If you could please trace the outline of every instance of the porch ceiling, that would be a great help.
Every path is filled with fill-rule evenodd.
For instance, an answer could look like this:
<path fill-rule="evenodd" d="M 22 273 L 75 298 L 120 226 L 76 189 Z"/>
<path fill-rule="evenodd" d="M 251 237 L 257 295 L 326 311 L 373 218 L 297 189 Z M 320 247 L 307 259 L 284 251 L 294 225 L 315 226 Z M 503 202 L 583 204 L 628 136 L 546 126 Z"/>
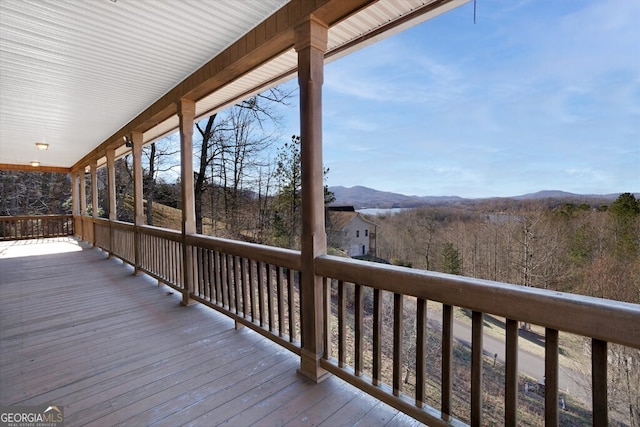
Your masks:
<path fill-rule="evenodd" d="M 35 159 L 43 165 L 70 168 L 100 146 L 110 145 L 137 117 L 154 117 L 136 122 L 136 129 L 144 130 L 144 141 L 148 142 L 177 128 L 177 118 L 168 110 L 146 111 L 204 65 L 215 58 L 280 9 L 289 6 L 331 10 L 342 9 L 346 15 L 337 17 L 330 28 L 328 60 L 334 59 L 374 41 L 448 10 L 469 0 L 354 0 L 340 4 L 334 0 L 315 1 L 316 8 L 310 0 L 155 0 L 99 0 L 88 2 L 76 0 L 3 0 L 0 4 L 0 166 L 27 165 Z M 232 80 L 225 82 L 214 91 L 195 87 L 196 115 L 203 116 L 251 94 L 279 83 L 294 76 L 297 57 L 291 46 Z M 49 151 L 37 151 L 35 144 L 45 140 L 50 146 Z"/>

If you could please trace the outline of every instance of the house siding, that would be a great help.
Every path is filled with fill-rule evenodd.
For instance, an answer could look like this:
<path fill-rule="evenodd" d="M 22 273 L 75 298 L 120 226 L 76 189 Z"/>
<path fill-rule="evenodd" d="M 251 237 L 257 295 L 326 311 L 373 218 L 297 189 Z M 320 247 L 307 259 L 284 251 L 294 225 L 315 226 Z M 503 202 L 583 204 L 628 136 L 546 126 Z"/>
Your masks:
<path fill-rule="evenodd" d="M 344 228 L 345 234 L 345 240 L 343 249 L 347 250 L 349 256 L 368 255 L 370 251 L 370 237 L 373 226 L 372 224 L 364 220 L 359 215 L 354 217 L 350 223 Z"/>

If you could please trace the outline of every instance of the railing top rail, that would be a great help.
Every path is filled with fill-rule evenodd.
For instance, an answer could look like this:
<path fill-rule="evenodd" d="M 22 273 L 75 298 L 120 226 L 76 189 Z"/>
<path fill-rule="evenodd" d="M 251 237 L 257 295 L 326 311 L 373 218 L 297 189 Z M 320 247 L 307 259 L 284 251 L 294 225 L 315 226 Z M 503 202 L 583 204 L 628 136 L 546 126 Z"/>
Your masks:
<path fill-rule="evenodd" d="M 43 219 L 66 218 L 71 218 L 74 216 L 71 214 L 47 214 L 43 215 L 0 215 L 0 220 L 16 220 L 33 219 L 37 219 L 41 218 Z"/>
<path fill-rule="evenodd" d="M 640 305 L 542 289 L 526 287 L 479 279 L 355 260 L 326 255 L 316 258 L 315 266 L 316 274 L 394 292 L 504 317 L 628 346 L 640 348 Z"/>
<path fill-rule="evenodd" d="M 263 245 L 201 235 L 186 235 L 186 243 L 191 245 L 219 251 L 246 258 L 258 261 L 272 264 L 296 270 L 301 270 L 301 265 L 300 252 L 294 250 L 279 248 Z"/>
<path fill-rule="evenodd" d="M 137 227 L 141 233 L 169 240 L 176 241 L 182 241 L 182 235 L 180 231 L 154 226 L 142 225 Z"/>

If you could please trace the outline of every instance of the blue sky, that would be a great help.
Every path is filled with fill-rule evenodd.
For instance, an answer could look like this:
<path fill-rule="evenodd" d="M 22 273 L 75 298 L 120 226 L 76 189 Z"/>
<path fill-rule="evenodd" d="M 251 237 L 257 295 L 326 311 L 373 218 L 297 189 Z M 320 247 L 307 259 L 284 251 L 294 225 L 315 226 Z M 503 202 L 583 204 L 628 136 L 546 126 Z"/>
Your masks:
<path fill-rule="evenodd" d="M 477 0 L 477 23 L 473 24 L 473 3 L 466 5 L 327 65 L 323 96 L 324 164 L 329 167 L 328 185 L 363 185 L 380 190 L 416 195 L 456 195 L 464 197 L 512 196 L 542 190 L 559 190 L 587 194 L 640 192 L 640 2 L 633 0 L 580 1 L 576 0 Z M 299 132 L 295 107 L 286 114 L 284 136 Z"/>

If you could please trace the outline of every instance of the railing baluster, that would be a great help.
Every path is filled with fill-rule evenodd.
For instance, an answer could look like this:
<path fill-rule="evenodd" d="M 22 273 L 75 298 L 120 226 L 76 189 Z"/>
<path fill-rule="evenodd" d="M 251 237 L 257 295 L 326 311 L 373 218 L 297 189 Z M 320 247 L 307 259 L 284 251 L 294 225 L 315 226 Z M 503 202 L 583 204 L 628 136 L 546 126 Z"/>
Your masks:
<path fill-rule="evenodd" d="M 165 274 L 165 269 L 166 267 L 163 263 L 159 262 L 160 257 L 159 252 L 164 245 L 166 241 L 159 239 L 153 239 L 148 235 L 147 243 L 149 247 L 149 255 L 151 268 L 155 271 L 159 278 L 163 278 Z"/>
<path fill-rule="evenodd" d="M 287 271 L 288 297 L 288 307 L 289 329 L 289 341 L 294 342 L 296 338 L 295 323 L 295 311 L 294 307 L 296 299 L 295 297 L 294 276 L 293 270 L 289 268 Z"/>
<path fill-rule="evenodd" d="M 255 269 L 255 261 L 248 259 L 249 279 L 249 292 L 251 316 L 251 322 L 255 322 L 255 295 L 256 291 L 255 284 L 256 276 Z"/>
<path fill-rule="evenodd" d="M 242 307 L 243 319 L 248 317 L 247 284 L 247 266 L 248 260 L 245 258 L 240 258 L 241 268 L 241 281 L 240 281 L 242 301 Z"/>
<path fill-rule="evenodd" d="M 171 241 L 166 241 L 162 246 L 158 254 L 158 262 L 162 264 L 161 260 L 167 260 L 166 265 L 164 265 L 162 277 L 169 283 L 176 284 L 173 280 L 172 273 L 176 268 L 173 259 L 171 247 Z"/>
<path fill-rule="evenodd" d="M 416 302 L 416 329 L 416 375 L 415 398 L 416 407 L 422 408 L 426 401 L 425 389 L 426 373 L 426 323 L 427 319 L 426 300 L 418 298 Z"/>
<path fill-rule="evenodd" d="M 201 296 L 207 300 L 211 299 L 209 291 L 210 287 L 210 251 L 203 248 L 201 252 L 202 260 L 202 271 L 200 279 L 202 286 L 201 292 Z"/>
<path fill-rule="evenodd" d="M 453 306 L 444 304 L 442 314 L 443 319 L 442 328 L 442 368 L 441 391 L 441 411 L 445 417 L 452 416 L 452 411 L 451 403 L 452 397 L 452 374 L 453 370 L 452 366 L 453 352 Z"/>
<path fill-rule="evenodd" d="M 273 295 L 273 268 L 271 264 L 266 264 L 267 284 L 267 299 L 268 321 L 268 325 L 269 331 L 274 331 L 274 318 Z"/>
<path fill-rule="evenodd" d="M 506 319 L 506 346 L 505 389 L 505 426 L 517 426 L 517 415 L 518 379 L 518 322 L 510 319 Z"/>
<path fill-rule="evenodd" d="M 228 300 L 229 302 L 228 275 L 228 259 L 226 254 L 220 253 L 221 269 L 221 279 L 222 301 L 222 307 L 229 307 Z"/>
<path fill-rule="evenodd" d="M 174 268 L 170 247 L 171 241 L 165 241 L 160 248 L 157 254 L 157 258 L 159 263 L 164 264 L 164 268 L 162 270 L 162 275 L 163 279 L 170 283 L 173 283 L 171 279 L 171 271 L 173 271 L 175 267 Z M 160 262 L 161 258 L 164 262 Z"/>
<path fill-rule="evenodd" d="M 164 255 L 167 241 L 158 239 L 154 241 L 150 239 L 149 243 L 152 249 L 151 252 L 151 260 L 153 267 L 157 273 L 159 278 L 166 280 L 168 264 L 168 259 Z M 164 262 L 159 261 L 162 259 Z M 158 286 L 161 282 L 159 281 Z"/>
<path fill-rule="evenodd" d="M 339 280 L 338 285 L 338 354 L 339 367 L 343 368 L 346 364 L 346 298 L 345 285 L 343 281 Z"/>
<path fill-rule="evenodd" d="M 193 259 L 196 265 L 194 267 L 198 273 L 194 275 L 195 282 L 194 285 L 194 293 L 198 296 L 203 296 L 203 281 L 204 277 L 203 270 L 204 266 L 202 248 L 194 247 L 194 255 L 195 255 Z"/>
<path fill-rule="evenodd" d="M 196 285 L 199 280 L 198 273 L 199 273 L 197 264 L 197 257 L 196 248 L 190 245 L 186 245 L 186 250 L 190 255 L 190 262 L 185 267 L 189 269 L 190 278 L 192 287 L 190 291 L 192 295 L 196 291 Z M 187 285 L 185 281 L 185 289 Z"/>
<path fill-rule="evenodd" d="M 229 255 L 223 252 L 220 252 L 220 265 L 221 271 L 220 282 L 222 294 L 222 307 L 229 309 L 231 308 L 231 291 L 229 288 L 230 285 L 229 276 L 231 274 L 229 270 L 231 268 L 229 264 Z"/>
<path fill-rule="evenodd" d="M 363 336 L 362 332 L 363 328 L 363 309 L 362 286 L 358 284 L 355 284 L 354 300 L 355 308 L 354 328 L 355 350 L 355 362 L 354 364 L 356 376 L 361 376 L 363 369 Z"/>
<path fill-rule="evenodd" d="M 217 300 L 219 306 L 224 307 L 225 295 L 224 288 L 225 279 L 226 275 L 225 264 L 225 258 L 223 253 L 216 251 L 217 267 L 218 268 L 217 275 L 217 294 L 218 292 Z"/>
<path fill-rule="evenodd" d="M 331 309 L 331 279 L 323 276 L 323 299 L 324 321 L 324 353 L 323 358 L 327 360 L 331 358 L 331 334 L 331 320 L 332 316 Z"/>
<path fill-rule="evenodd" d="M 177 247 L 176 256 L 176 262 L 179 264 L 178 275 L 176 278 L 176 283 L 179 283 L 181 289 L 184 289 L 186 284 L 184 282 L 184 269 L 187 267 L 183 263 L 183 257 L 181 256 L 183 249 L 182 243 L 176 242 L 176 249 Z"/>
<path fill-rule="evenodd" d="M 263 276 L 264 266 L 262 262 L 257 262 L 258 290 L 259 315 L 260 327 L 264 327 L 265 322 L 264 321 L 264 280 Z"/>
<path fill-rule="evenodd" d="M 163 273 L 167 281 L 172 284 L 176 286 L 180 285 L 180 276 L 178 275 L 181 268 L 182 261 L 182 257 L 180 255 L 180 246 L 178 242 L 172 241 L 167 241 L 163 247 L 163 255 L 167 257 L 170 260 L 168 268 L 166 266 L 163 270 Z"/>
<path fill-rule="evenodd" d="M 227 254 L 227 259 L 229 264 L 228 269 L 229 279 L 229 311 L 233 311 L 237 314 L 237 295 L 236 288 L 237 284 L 236 257 L 230 254 Z"/>
<path fill-rule="evenodd" d="M 212 292 L 211 294 L 213 279 L 213 267 L 212 263 L 213 261 L 212 254 L 212 250 L 206 248 L 205 252 L 206 264 L 206 278 L 205 297 L 208 301 L 212 301 Z"/>
<path fill-rule="evenodd" d="M 220 282 L 220 263 L 218 257 L 218 251 L 212 249 L 211 254 L 213 258 L 212 266 L 213 270 L 211 273 L 211 300 L 217 304 L 221 303 L 220 302 L 220 295 L 218 292 L 218 285 Z"/>
<path fill-rule="evenodd" d="M 282 267 L 278 266 L 276 268 L 277 301 L 278 313 L 278 331 L 280 337 L 284 336 L 284 328 L 285 324 L 284 317 L 285 312 L 284 307 L 284 295 L 282 279 Z"/>
<path fill-rule="evenodd" d="M 374 302 L 373 315 L 373 335 L 372 339 L 373 343 L 373 356 L 372 379 L 373 385 L 379 385 L 381 382 L 381 353 L 382 331 L 382 311 L 381 290 L 377 288 L 374 288 L 374 293 L 373 298 Z"/>
<path fill-rule="evenodd" d="M 217 303 L 217 295 L 216 291 L 217 277 L 217 269 L 216 256 L 217 252 L 212 249 L 209 251 L 210 261 L 210 292 L 209 297 L 211 302 Z"/>
<path fill-rule="evenodd" d="M 402 343 L 403 337 L 403 295 L 398 293 L 393 293 L 393 311 L 394 319 L 393 342 L 393 394 L 396 396 L 400 396 L 402 389 L 402 374 L 403 352 L 403 347 Z"/>
<path fill-rule="evenodd" d="M 483 312 L 472 311 L 472 350 L 471 373 L 471 426 L 482 426 L 482 371 L 483 359 Z"/>
<path fill-rule="evenodd" d="M 177 286 L 181 283 L 178 278 L 179 276 L 181 262 L 178 256 L 179 254 L 179 246 L 177 242 L 173 241 L 167 243 L 167 247 L 171 260 L 172 268 L 168 275 L 170 282 L 171 283 Z"/>
<path fill-rule="evenodd" d="M 558 331 L 554 329 L 546 328 L 545 331 L 545 426 L 558 426 L 558 346 L 559 342 Z"/>
<path fill-rule="evenodd" d="M 149 244 L 151 247 L 151 262 L 154 269 L 157 273 L 160 278 L 166 278 L 166 271 L 165 271 L 167 267 L 166 263 L 160 262 L 160 259 L 165 259 L 162 255 L 162 250 L 166 245 L 166 240 L 157 239 L 153 240 L 149 239 Z"/>
<path fill-rule="evenodd" d="M 241 259 L 237 256 L 231 255 L 233 266 L 233 276 L 234 308 L 236 314 L 239 314 L 241 293 L 240 291 L 239 268 L 240 267 L 238 264 Z"/>
<path fill-rule="evenodd" d="M 220 272 L 219 253 L 215 250 L 211 250 L 212 262 L 212 283 L 211 287 L 212 287 L 211 291 L 212 293 L 211 297 L 213 302 L 219 305 L 220 299 L 220 293 L 219 289 L 220 279 Z"/>
<path fill-rule="evenodd" d="M 593 424 L 594 427 L 607 426 L 608 422 L 607 367 L 607 342 L 596 339 L 592 339 L 592 392 Z"/>

